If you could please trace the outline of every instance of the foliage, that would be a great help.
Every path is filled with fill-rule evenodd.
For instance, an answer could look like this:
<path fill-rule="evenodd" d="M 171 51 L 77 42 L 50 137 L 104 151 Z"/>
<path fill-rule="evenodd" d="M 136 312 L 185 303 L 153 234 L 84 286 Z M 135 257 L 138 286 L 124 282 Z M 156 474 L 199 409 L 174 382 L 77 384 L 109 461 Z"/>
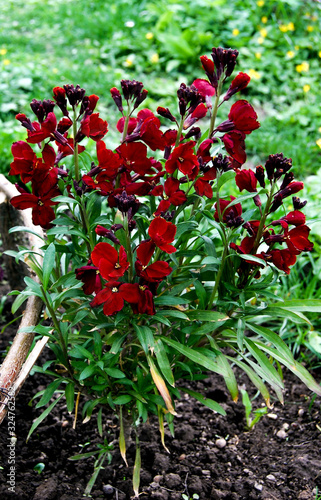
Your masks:
<path fill-rule="evenodd" d="M 40 296 L 46 307 L 40 324 L 24 329 L 47 337 L 55 357 L 42 368 L 53 380 L 39 395 L 38 408 L 47 407 L 33 424 L 29 436 L 64 396 L 68 411 L 77 413 L 80 395 L 83 399 L 82 412 L 85 422 L 97 411 L 97 425 L 101 430 L 101 405 L 107 405 L 119 418 L 119 447 L 125 462 L 128 425 L 132 425 L 136 436 L 136 454 L 132 486 L 137 496 L 139 491 L 140 451 L 137 428 L 150 414 L 157 415 L 163 445 L 165 422 L 174 433 L 175 402 L 184 391 L 221 415 L 226 413 L 220 404 L 184 386 L 186 381 L 206 377 L 209 370 L 222 376 L 234 401 L 239 394 L 234 366 L 244 371 L 270 406 L 269 384 L 281 402 L 283 398 L 282 365 L 294 372 L 310 389 L 320 394 L 320 387 L 306 369 L 295 360 L 290 350 L 271 326 L 276 317 L 297 324 L 310 324 L 304 312 L 321 312 L 321 300 L 283 300 L 272 292 L 279 275 L 289 274 L 299 254 L 313 249 L 302 208 L 306 204 L 294 195 L 291 209 L 287 210 L 289 198 L 303 189 L 303 182 L 294 180 L 292 161 L 280 153 L 271 155 L 254 170 L 242 168 L 246 160 L 246 140 L 260 125 L 255 109 L 244 99 L 235 100 L 235 95 L 249 85 L 250 77 L 241 71 L 230 81 L 239 51 L 219 48 L 212 49 L 211 57 L 201 56 L 201 62 L 207 79 L 197 78 L 190 87 L 183 82 L 177 91 L 178 111 L 159 106 L 156 113 L 171 126 L 164 132 L 159 118 L 147 108 L 138 110 L 149 94 L 137 80 L 121 80 L 121 92 L 114 86 L 110 93 L 121 116 L 116 125 L 121 138 L 115 151 L 106 147 L 107 122 L 95 111 L 99 96 L 87 94 L 80 86 L 69 85 L 53 88 L 53 101 L 32 99 L 31 106 L 36 122 L 20 112 L 17 119 L 27 131 L 27 140 L 13 143 L 10 175 L 20 175 L 19 195 L 10 201 L 19 210 L 31 208 L 33 221 L 46 230 L 43 265 L 30 253 L 30 264 L 38 279 L 25 278 L 27 288 L 17 296 L 13 309 L 17 309 L 30 295 Z M 92 484 L 109 453 L 109 446 L 106 441 L 98 453 Z M 209 129 L 202 132 L 198 124 L 207 115 Z M 26 251 L 22 249 L 10 255 L 24 259 Z M 223 112 L 231 98 L 233 102 L 226 117 Z"/>

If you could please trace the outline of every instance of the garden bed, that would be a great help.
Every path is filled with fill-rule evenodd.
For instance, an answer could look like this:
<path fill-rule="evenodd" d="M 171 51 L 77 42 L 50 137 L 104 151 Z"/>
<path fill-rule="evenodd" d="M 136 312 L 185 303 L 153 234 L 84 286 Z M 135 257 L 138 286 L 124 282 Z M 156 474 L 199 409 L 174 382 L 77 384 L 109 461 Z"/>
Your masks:
<path fill-rule="evenodd" d="M 244 430 L 245 422 L 244 409 L 241 402 L 233 403 L 220 378 L 214 374 L 203 381 L 191 383 L 192 388 L 218 401 L 227 412 L 227 417 L 220 416 L 186 395 L 177 404 L 176 432 L 174 440 L 166 429 L 166 442 L 170 455 L 162 447 L 156 419 L 142 426 L 140 432 L 142 459 L 141 486 L 141 498 L 177 500 L 182 499 L 184 494 L 191 498 L 196 494 L 202 499 L 262 499 L 311 500 L 316 498 L 317 487 L 321 491 L 321 447 L 320 398 L 313 399 L 309 390 L 290 373 L 286 373 L 285 406 L 275 401 L 269 415 L 265 415 L 250 433 Z M 102 441 L 98 435 L 95 414 L 87 424 L 82 424 L 79 417 L 76 430 L 72 430 L 73 418 L 63 404 L 58 405 L 36 430 L 27 444 L 26 438 L 34 419 L 38 417 L 41 411 L 27 404 L 34 395 L 48 384 L 48 379 L 41 374 L 29 377 L 16 401 L 15 420 L 17 441 L 15 449 L 16 459 L 16 484 L 15 493 L 9 492 L 7 483 L 9 443 L 7 419 L 3 422 L 0 437 L 2 460 L 0 495 L 1 499 L 34 500 L 75 500 L 81 498 L 93 471 L 94 458 L 75 462 L 67 459 L 73 455 L 96 449 L 96 444 Z M 135 451 L 134 443 L 130 446 L 127 452 L 129 467 L 125 466 L 120 456 L 117 443 L 117 422 L 107 408 L 102 418 L 104 433 L 109 443 L 114 441 L 115 447 L 112 461 L 100 474 L 92 491 L 92 498 L 111 498 L 121 500 L 132 498 L 132 475 Z M 15 329 L 8 327 L 1 337 L 0 349 L 4 350 L 15 333 Z M 244 375 L 238 379 L 240 387 L 244 384 L 250 395 L 254 395 L 253 388 Z M 44 464 L 44 470 L 39 474 L 33 469 L 38 464 Z M 51 353 L 45 349 L 40 364 Z M 252 406 L 259 406 L 263 400 L 259 396 Z M 320 373 L 314 375 L 320 380 Z"/>

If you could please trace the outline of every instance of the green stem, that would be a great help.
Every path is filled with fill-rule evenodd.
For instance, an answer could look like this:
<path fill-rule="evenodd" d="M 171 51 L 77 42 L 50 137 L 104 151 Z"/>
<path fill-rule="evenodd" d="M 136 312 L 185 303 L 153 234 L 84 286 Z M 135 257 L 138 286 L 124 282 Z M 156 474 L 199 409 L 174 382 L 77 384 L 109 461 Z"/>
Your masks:
<path fill-rule="evenodd" d="M 210 126 L 209 131 L 208 138 L 211 138 L 215 127 L 215 123 L 217 115 L 219 105 L 219 101 L 222 91 L 223 82 L 225 74 L 223 72 L 223 74 L 218 82 L 218 85 L 214 105 L 211 116 Z"/>
<path fill-rule="evenodd" d="M 127 114 L 125 120 L 123 132 L 122 139 L 122 143 L 124 143 L 127 136 L 127 134 L 129 122 L 130 117 L 131 113 L 130 104 L 128 100 Z"/>
<path fill-rule="evenodd" d="M 74 147 L 74 158 L 75 174 L 75 178 L 76 182 L 79 182 L 80 178 L 79 160 L 78 153 L 78 146 L 75 141 L 75 140 L 77 133 L 77 117 L 76 106 L 73 106 L 73 127 Z"/>
<path fill-rule="evenodd" d="M 252 251 L 252 254 L 255 255 L 260 244 L 260 241 L 265 227 L 265 223 L 271 207 L 273 201 L 274 189 L 276 184 L 275 180 L 271 186 L 271 188 L 264 211 L 261 218 L 256 237 L 254 243 Z"/>
<path fill-rule="evenodd" d="M 217 274 L 214 287 L 207 306 L 208 309 L 212 309 L 216 294 L 217 293 L 220 282 L 225 264 L 225 261 L 228 254 L 228 242 L 226 241 L 223 252 L 222 257 L 221 265 Z"/>
<path fill-rule="evenodd" d="M 180 141 L 180 139 L 183 129 L 184 121 L 184 117 L 182 117 L 180 123 L 178 131 L 177 130 L 177 135 L 175 144 L 175 148 L 179 145 Z"/>
<path fill-rule="evenodd" d="M 129 228 L 129 223 L 127 215 L 125 215 L 124 218 L 124 227 L 126 238 L 126 247 L 127 255 L 129 263 L 128 274 L 128 282 L 131 283 L 133 279 L 133 255 L 131 246 L 131 242 Z"/>

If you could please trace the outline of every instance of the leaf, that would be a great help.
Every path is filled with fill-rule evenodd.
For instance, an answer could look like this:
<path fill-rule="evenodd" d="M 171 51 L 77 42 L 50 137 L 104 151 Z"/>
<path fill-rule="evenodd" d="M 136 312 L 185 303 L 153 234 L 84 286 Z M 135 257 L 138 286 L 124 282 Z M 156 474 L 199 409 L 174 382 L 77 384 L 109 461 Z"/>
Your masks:
<path fill-rule="evenodd" d="M 44 255 L 43 262 L 43 279 L 42 281 L 44 289 L 46 292 L 48 286 L 49 280 L 54 267 L 55 261 L 55 246 L 52 242 L 46 250 Z"/>
<path fill-rule="evenodd" d="M 24 233 L 29 233 L 40 238 L 45 241 L 45 238 L 36 231 L 25 226 L 17 226 L 10 228 L 8 232 L 9 234 L 20 231 Z"/>
<path fill-rule="evenodd" d="M 199 224 L 195 221 L 185 221 L 187 222 L 182 222 L 177 224 L 177 229 L 175 237 L 176 240 L 178 240 L 181 235 L 187 232 L 191 233 L 199 228 Z"/>
<path fill-rule="evenodd" d="M 321 300 L 315 299 L 293 299 L 282 302 L 279 302 L 275 304 L 272 304 L 268 307 L 272 308 L 276 307 L 279 308 L 283 308 L 291 310 L 295 312 L 312 312 L 321 313 Z"/>
<path fill-rule="evenodd" d="M 162 341 L 175 348 L 179 352 L 188 358 L 193 362 L 198 364 L 209 370 L 219 374 L 223 376 L 228 376 L 228 373 L 224 367 L 218 365 L 217 362 L 207 357 L 196 350 L 183 345 L 171 339 L 165 338 L 167 337 L 162 337 Z"/>
<path fill-rule="evenodd" d="M 234 372 L 231 367 L 225 355 L 221 353 L 217 356 L 217 365 L 222 367 L 222 371 L 226 372 L 229 374 L 227 376 L 223 375 L 224 380 L 227 388 L 229 391 L 234 402 L 238 402 L 238 386 Z"/>
<path fill-rule="evenodd" d="M 65 390 L 65 395 L 66 399 L 67 411 L 70 413 L 72 413 L 74 406 L 74 401 L 75 387 L 73 382 L 70 382 L 66 385 Z"/>
<path fill-rule="evenodd" d="M 146 355 L 147 355 L 150 348 L 155 346 L 154 345 L 154 338 L 153 331 L 147 326 L 139 326 L 135 324 L 134 323 L 134 328 L 135 330 L 140 343 L 142 346 Z"/>
<path fill-rule="evenodd" d="M 96 367 L 94 364 L 90 364 L 92 365 L 89 365 L 80 373 L 79 378 L 80 381 L 85 379 L 91 376 L 95 373 L 96 369 Z"/>
<path fill-rule="evenodd" d="M 140 480 L 141 464 L 141 460 L 140 445 L 137 436 L 136 441 L 136 450 L 134 467 L 133 472 L 132 486 L 135 494 L 135 498 L 139 498 L 139 490 Z"/>
<path fill-rule="evenodd" d="M 270 408 L 270 395 L 265 385 L 259 376 L 246 364 L 236 358 L 231 357 L 229 356 L 225 356 L 233 363 L 234 363 L 242 369 L 248 376 L 257 389 L 259 390 L 263 397 L 265 401 L 267 406 Z"/>
<path fill-rule="evenodd" d="M 200 321 L 209 321 L 211 322 L 224 321 L 229 319 L 229 317 L 222 313 L 215 311 L 209 311 L 196 309 L 194 310 L 185 311 L 190 320 L 195 321 L 195 320 Z"/>
<path fill-rule="evenodd" d="M 249 329 L 260 335 L 275 346 L 280 354 L 291 363 L 293 360 L 293 356 L 290 349 L 288 347 L 280 338 L 276 333 L 269 329 L 258 325 L 254 325 L 248 322 L 247 321 L 246 325 Z"/>
<path fill-rule="evenodd" d="M 173 405 L 172 400 L 165 382 L 159 373 L 156 367 L 154 362 L 150 356 L 147 356 L 147 360 L 149 365 L 152 378 L 155 384 L 165 403 L 167 409 L 171 414 L 176 415 L 175 409 L 174 409 Z"/>
<path fill-rule="evenodd" d="M 201 283 L 197 280 L 194 281 L 194 285 L 196 292 L 197 297 L 199 300 L 199 305 L 201 309 L 205 309 L 205 308 L 207 304 L 207 293 L 205 289 Z"/>
<path fill-rule="evenodd" d="M 126 443 L 124 431 L 124 427 L 122 411 L 122 407 L 120 407 L 119 422 L 120 422 L 119 439 L 119 447 L 121 455 L 127 467 L 128 467 L 128 465 L 126 455 Z"/>
<path fill-rule="evenodd" d="M 113 402 L 114 404 L 119 405 L 124 405 L 132 401 L 132 397 L 129 395 L 121 395 L 117 397 L 113 400 Z"/>
<path fill-rule="evenodd" d="M 209 398 L 204 397 L 203 395 L 199 393 L 183 387 L 179 388 L 179 389 L 190 395 L 194 398 L 196 399 L 209 408 L 226 417 L 226 413 L 222 406 L 220 405 L 215 401 Z"/>
<path fill-rule="evenodd" d="M 42 397 L 38 403 L 37 402 L 36 408 L 39 408 L 46 405 L 52 398 L 55 392 L 58 388 L 62 382 L 62 379 L 58 378 L 60 379 L 55 380 L 48 385 L 44 392 Z"/>
<path fill-rule="evenodd" d="M 159 339 L 158 339 L 155 344 L 154 351 L 158 364 L 159 367 L 162 373 L 169 384 L 173 387 L 175 386 L 175 382 L 171 368 L 165 348 L 161 340 Z"/>
<path fill-rule="evenodd" d="M 110 376 L 113 378 L 122 379 L 120 378 L 125 378 L 126 375 L 120 370 L 116 368 L 105 368 L 105 372 Z"/>
<path fill-rule="evenodd" d="M 264 260 L 250 254 L 237 254 L 238 256 L 239 257 L 247 261 L 254 262 L 264 266 L 266 266 L 266 262 Z"/>
<path fill-rule="evenodd" d="M 217 190 L 221 190 L 219 189 L 227 182 L 235 178 L 236 174 L 237 173 L 232 170 L 228 170 L 230 171 L 225 172 L 218 178 L 217 185 Z"/>
<path fill-rule="evenodd" d="M 26 439 L 26 443 L 27 442 L 34 431 L 40 424 L 49 414 L 58 402 L 60 401 L 64 394 L 62 394 L 42 413 L 33 423 Z"/>
<path fill-rule="evenodd" d="M 185 304 L 190 301 L 189 300 L 179 297 L 168 295 L 161 295 L 163 296 L 156 297 L 154 300 L 155 305 L 174 305 L 172 306 L 183 304 Z"/>
<path fill-rule="evenodd" d="M 179 319 L 182 319 L 186 321 L 190 321 L 189 320 L 188 316 L 184 313 L 180 311 L 167 309 L 168 310 L 164 310 L 158 311 L 157 316 L 161 316 L 160 315 L 167 317 L 171 317 Z M 155 319 L 155 316 L 154 317 Z"/>
<path fill-rule="evenodd" d="M 73 204 L 79 204 L 79 201 L 73 198 L 66 196 L 60 195 L 53 198 L 52 197 L 52 201 L 60 203 Z"/>

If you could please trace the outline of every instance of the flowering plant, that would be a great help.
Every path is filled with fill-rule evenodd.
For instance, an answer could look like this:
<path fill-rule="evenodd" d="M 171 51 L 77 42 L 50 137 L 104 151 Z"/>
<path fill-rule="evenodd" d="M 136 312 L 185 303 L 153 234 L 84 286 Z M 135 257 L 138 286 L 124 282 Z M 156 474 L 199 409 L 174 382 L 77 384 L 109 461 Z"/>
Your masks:
<path fill-rule="evenodd" d="M 47 363 L 43 370 L 55 379 L 42 394 L 37 407 L 45 406 L 58 388 L 65 394 L 68 411 L 72 412 L 80 394 L 84 396 L 83 415 L 88 420 L 97 406 L 108 405 L 119 417 L 119 444 L 122 455 L 126 461 L 125 428 L 130 415 L 134 429 L 151 414 L 157 415 L 163 445 L 165 419 L 172 433 L 176 399 L 185 391 L 216 412 L 226 413 L 218 403 L 184 386 L 184 379 L 203 378 L 210 371 L 221 374 L 234 401 L 239 393 L 233 366 L 241 367 L 262 394 L 269 407 L 268 383 L 282 402 L 283 384 L 280 365 L 284 365 L 302 379 L 311 390 L 321 394 L 320 387 L 306 370 L 293 357 L 289 349 L 276 332 L 268 328 L 269 317 L 285 317 L 294 322 L 310 321 L 301 313 L 312 305 L 283 300 L 274 293 L 279 273 L 289 273 L 299 254 L 313 249 L 302 208 L 307 203 L 293 195 L 293 208 L 288 211 L 289 197 L 302 190 L 304 184 L 294 179 L 291 160 L 280 154 L 271 154 L 263 167 L 243 168 L 246 159 L 245 138 L 260 126 L 256 113 L 248 101 L 241 99 L 232 104 L 226 120 L 217 124 L 218 109 L 249 84 L 249 76 L 240 72 L 229 82 L 236 65 L 238 51 L 214 47 L 210 58 L 202 55 L 201 60 L 207 79 L 195 79 L 191 86 L 181 83 L 178 92 L 178 113 L 159 106 L 157 112 L 164 122 L 149 109 L 138 109 L 148 95 L 141 82 L 122 80 L 120 89 L 112 88 L 111 95 L 120 114 L 117 128 L 121 136 L 120 145 L 113 151 L 106 146 L 107 123 L 95 110 L 99 97 L 87 93 L 79 86 L 67 85 L 53 88 L 53 100 L 32 101 L 31 108 L 38 120 L 33 122 L 23 113 L 16 117 L 27 130 L 27 140 L 13 143 L 10 175 L 20 175 L 19 194 L 12 199 L 12 205 L 20 210 L 31 207 L 33 222 L 46 230 L 43 267 L 30 253 L 30 264 L 40 280 L 26 279 L 27 287 L 17 298 L 16 309 L 30 294 L 42 298 L 45 308 L 40 323 L 28 329 L 47 337 L 56 359 Z M 138 495 L 140 454 L 138 437 L 133 481 L 134 491 Z M 207 116 L 208 131 L 202 133 L 198 124 Z M 89 141 L 94 141 L 96 156 L 88 154 Z M 62 366 L 64 370 L 54 371 L 55 364 Z M 63 116 L 58 120 L 55 110 L 60 110 Z M 88 146 L 80 145 L 88 137 Z"/>

